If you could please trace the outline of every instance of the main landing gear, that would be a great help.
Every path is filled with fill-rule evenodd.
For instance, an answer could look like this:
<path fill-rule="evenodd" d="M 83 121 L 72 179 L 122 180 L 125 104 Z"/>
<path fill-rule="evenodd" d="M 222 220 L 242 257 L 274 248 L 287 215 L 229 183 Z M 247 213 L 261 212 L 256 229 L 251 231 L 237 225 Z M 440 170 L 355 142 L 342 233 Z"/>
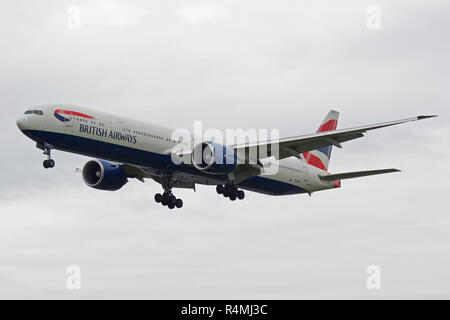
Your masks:
<path fill-rule="evenodd" d="M 237 199 L 242 200 L 245 198 L 245 194 L 243 190 L 239 190 L 235 185 L 230 184 L 227 184 L 223 185 L 218 185 L 216 186 L 216 190 L 218 194 L 222 194 L 224 197 L 228 197 L 231 201 L 235 201 Z"/>
<path fill-rule="evenodd" d="M 182 199 L 177 198 L 172 194 L 171 190 L 165 190 L 163 194 L 157 193 L 154 198 L 157 203 L 161 203 L 163 206 L 167 206 L 170 209 L 178 208 L 182 208 L 183 204 L 183 203 Z"/>
<path fill-rule="evenodd" d="M 55 162 L 52 158 L 51 160 L 51 149 L 47 147 L 45 147 L 44 150 L 44 155 L 47 155 L 47 159 L 43 161 L 43 166 L 45 169 L 52 168 L 55 166 Z"/>

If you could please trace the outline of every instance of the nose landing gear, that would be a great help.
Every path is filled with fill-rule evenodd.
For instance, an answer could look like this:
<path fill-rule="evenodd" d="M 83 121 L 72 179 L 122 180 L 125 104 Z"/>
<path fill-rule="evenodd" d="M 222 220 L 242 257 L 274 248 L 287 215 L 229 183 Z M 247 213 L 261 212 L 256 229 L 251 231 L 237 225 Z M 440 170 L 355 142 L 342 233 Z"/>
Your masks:
<path fill-rule="evenodd" d="M 52 168 L 55 166 L 55 161 L 52 159 L 48 159 L 50 160 L 44 160 L 43 162 L 43 166 L 45 169 Z"/>
<path fill-rule="evenodd" d="M 44 155 L 47 155 L 47 159 L 43 161 L 43 166 L 45 169 L 52 168 L 55 166 L 55 162 L 52 158 L 51 160 L 51 149 L 47 147 L 45 147 L 44 150 Z"/>
<path fill-rule="evenodd" d="M 235 185 L 230 184 L 227 184 L 223 185 L 217 185 L 216 187 L 216 191 L 218 194 L 222 194 L 224 197 L 228 197 L 231 201 L 235 201 L 237 199 L 242 200 L 245 198 L 245 194 L 243 190 L 239 190 Z"/>

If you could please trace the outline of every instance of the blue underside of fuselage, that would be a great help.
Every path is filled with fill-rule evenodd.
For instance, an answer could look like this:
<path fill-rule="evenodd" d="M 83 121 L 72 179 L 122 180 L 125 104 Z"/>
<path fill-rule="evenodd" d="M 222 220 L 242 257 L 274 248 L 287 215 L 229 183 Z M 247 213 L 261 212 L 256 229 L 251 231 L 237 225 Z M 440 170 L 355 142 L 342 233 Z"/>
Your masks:
<path fill-rule="evenodd" d="M 68 134 L 31 130 L 26 130 L 22 132 L 31 139 L 38 142 L 51 144 L 55 149 L 116 162 L 125 163 L 145 167 L 150 167 L 161 172 L 174 171 L 179 171 L 199 176 L 208 177 L 212 177 L 209 173 L 202 172 L 190 166 L 184 165 L 175 165 L 172 161 L 169 155 L 160 154 L 91 139 Z M 239 187 L 252 191 L 272 195 L 285 195 L 302 193 L 306 193 L 305 190 L 294 185 L 260 176 L 256 176 L 248 179 L 238 184 Z"/>

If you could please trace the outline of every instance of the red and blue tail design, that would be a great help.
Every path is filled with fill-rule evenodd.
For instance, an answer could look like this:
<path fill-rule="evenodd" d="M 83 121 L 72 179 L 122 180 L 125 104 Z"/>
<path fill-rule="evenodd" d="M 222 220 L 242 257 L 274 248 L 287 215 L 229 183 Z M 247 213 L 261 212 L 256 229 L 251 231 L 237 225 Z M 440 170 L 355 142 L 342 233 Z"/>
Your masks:
<path fill-rule="evenodd" d="M 329 146 L 320 148 L 309 152 L 305 152 L 302 154 L 308 164 L 312 165 L 321 169 L 327 171 L 331 154 L 332 146 Z M 339 112 L 332 110 L 331 109 L 319 127 L 316 133 L 336 130 L 337 125 L 339 116 Z"/>

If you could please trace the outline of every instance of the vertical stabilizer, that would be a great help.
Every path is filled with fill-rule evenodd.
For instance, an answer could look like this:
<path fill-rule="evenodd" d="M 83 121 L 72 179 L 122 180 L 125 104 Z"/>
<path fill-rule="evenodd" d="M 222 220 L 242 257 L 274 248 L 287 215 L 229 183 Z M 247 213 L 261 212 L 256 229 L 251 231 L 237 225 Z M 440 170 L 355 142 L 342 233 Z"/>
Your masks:
<path fill-rule="evenodd" d="M 305 152 L 302 154 L 308 164 L 312 165 L 321 169 L 327 171 L 331 154 L 332 146 L 330 146 L 320 148 L 309 152 Z M 339 116 L 339 112 L 331 109 L 319 127 L 316 133 L 336 130 Z"/>

